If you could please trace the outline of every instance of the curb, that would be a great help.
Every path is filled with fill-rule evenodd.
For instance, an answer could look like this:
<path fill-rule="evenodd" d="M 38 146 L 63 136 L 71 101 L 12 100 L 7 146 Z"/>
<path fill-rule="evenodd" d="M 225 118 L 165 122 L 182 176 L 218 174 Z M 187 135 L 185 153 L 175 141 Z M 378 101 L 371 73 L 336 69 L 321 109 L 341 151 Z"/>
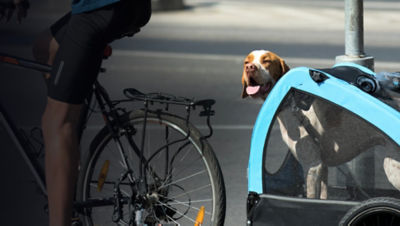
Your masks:
<path fill-rule="evenodd" d="M 152 0 L 152 11 L 156 11 L 154 12 L 161 11 L 165 11 L 180 10 L 184 8 L 184 4 L 183 0 Z"/>

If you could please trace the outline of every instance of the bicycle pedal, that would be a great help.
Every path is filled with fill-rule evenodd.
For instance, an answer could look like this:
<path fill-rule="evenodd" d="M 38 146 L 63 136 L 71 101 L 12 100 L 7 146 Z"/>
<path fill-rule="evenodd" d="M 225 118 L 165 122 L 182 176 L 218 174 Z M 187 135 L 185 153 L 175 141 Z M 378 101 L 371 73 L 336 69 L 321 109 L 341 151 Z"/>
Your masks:
<path fill-rule="evenodd" d="M 72 218 L 71 221 L 71 223 L 72 221 L 71 226 L 82 226 L 82 224 L 79 217 L 74 217 L 76 218 Z"/>

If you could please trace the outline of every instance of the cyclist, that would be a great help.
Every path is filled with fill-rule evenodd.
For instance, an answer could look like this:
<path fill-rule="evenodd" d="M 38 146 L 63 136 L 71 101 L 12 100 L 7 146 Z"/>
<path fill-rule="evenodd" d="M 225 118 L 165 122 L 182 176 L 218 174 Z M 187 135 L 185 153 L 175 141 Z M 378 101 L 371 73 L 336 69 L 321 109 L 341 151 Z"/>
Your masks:
<path fill-rule="evenodd" d="M 49 226 L 71 226 L 72 202 L 78 173 L 79 157 L 78 142 L 78 126 L 82 104 L 97 76 L 103 56 L 103 51 L 108 43 L 125 35 L 135 33 L 149 21 L 151 13 L 151 0 L 73 0 L 71 11 L 56 22 L 47 30 L 43 32 L 35 42 L 33 49 L 34 57 L 39 61 L 53 66 L 50 75 L 46 75 L 48 90 L 47 104 L 42 117 L 42 125 L 46 154 L 45 160 L 46 164 L 46 176 L 49 204 Z M 26 0 L 11 0 L 0 5 L 0 20 L 5 17 L 9 21 L 15 9 L 19 21 L 26 16 L 26 11 L 29 5 Z"/>

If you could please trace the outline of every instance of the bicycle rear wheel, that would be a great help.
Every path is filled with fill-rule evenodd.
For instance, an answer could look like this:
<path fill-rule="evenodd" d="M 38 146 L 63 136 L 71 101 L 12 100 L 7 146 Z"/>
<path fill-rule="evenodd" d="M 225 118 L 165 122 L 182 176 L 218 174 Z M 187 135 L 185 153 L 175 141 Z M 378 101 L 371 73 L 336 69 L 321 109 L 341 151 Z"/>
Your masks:
<path fill-rule="evenodd" d="M 120 143 L 124 153 L 120 151 L 116 142 L 107 128 L 103 128 L 93 140 L 88 157 L 83 164 L 81 177 L 78 186 L 78 200 L 86 205 L 82 221 L 84 225 L 136 225 L 132 221 L 134 215 L 137 221 L 147 225 L 193 225 L 204 209 L 203 225 L 219 226 L 223 225 L 225 214 L 225 191 L 223 177 L 218 162 L 212 149 L 208 142 L 201 138 L 201 134 L 195 127 L 178 117 L 163 113 L 148 113 L 146 119 L 143 111 L 135 111 L 124 116 L 122 126 L 119 130 L 117 139 Z M 141 146 L 143 126 L 146 121 L 146 126 L 143 150 L 143 161 L 140 161 L 140 155 L 132 146 L 128 139 L 131 138 L 137 146 Z M 144 164 L 146 165 L 144 172 L 145 178 L 144 183 L 139 183 L 139 167 Z M 119 199 L 122 207 L 116 212 L 116 199 Z M 120 196 L 117 198 L 116 186 L 120 191 Z M 147 191 L 145 195 L 140 191 L 141 187 Z M 127 164 L 131 170 L 127 173 Z M 124 154 L 126 158 L 126 164 L 123 158 Z"/>

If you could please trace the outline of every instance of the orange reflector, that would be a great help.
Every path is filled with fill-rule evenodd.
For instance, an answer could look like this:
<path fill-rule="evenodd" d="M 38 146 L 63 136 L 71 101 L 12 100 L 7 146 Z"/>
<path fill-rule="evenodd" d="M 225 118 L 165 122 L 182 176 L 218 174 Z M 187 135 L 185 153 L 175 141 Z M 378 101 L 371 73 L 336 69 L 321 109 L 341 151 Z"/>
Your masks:
<path fill-rule="evenodd" d="M 203 206 L 201 206 L 200 210 L 199 210 L 196 218 L 196 222 L 195 222 L 194 226 L 201 226 L 203 223 L 205 212 L 205 207 Z"/>
<path fill-rule="evenodd" d="M 106 179 L 109 168 L 109 160 L 106 160 L 104 163 L 99 176 L 97 187 L 97 191 L 100 192 L 101 192 Z"/>
<path fill-rule="evenodd" d="M 0 61 L 6 62 L 7 63 L 14 64 L 18 65 L 19 63 L 17 59 L 10 57 L 0 56 Z"/>

